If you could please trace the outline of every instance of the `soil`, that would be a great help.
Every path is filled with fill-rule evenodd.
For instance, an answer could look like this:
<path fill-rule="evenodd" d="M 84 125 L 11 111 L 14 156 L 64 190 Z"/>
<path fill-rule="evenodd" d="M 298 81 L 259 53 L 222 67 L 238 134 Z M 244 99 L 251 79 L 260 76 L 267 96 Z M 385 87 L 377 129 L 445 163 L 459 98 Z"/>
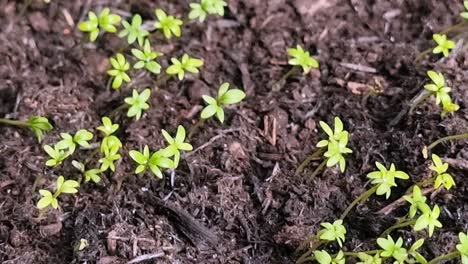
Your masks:
<path fill-rule="evenodd" d="M 60 132 L 72 132 L 82 128 L 95 130 L 101 118 L 117 107 L 133 88 L 152 87 L 151 107 L 138 122 L 119 115 L 116 120 L 121 126 L 118 133 L 124 144 L 122 154 L 148 144 L 152 150 L 164 146 L 161 128 L 174 133 L 178 124 L 191 128 L 196 123 L 203 103 L 199 96 L 208 93 L 214 95 L 220 84 L 227 81 L 246 90 L 247 100 L 227 110 L 224 125 L 214 120 L 205 123 L 191 139 L 196 151 L 187 154 L 173 176 L 174 184 L 168 179 L 159 181 L 149 175 L 138 177 L 133 174 L 134 164 L 126 154 L 114 174 L 107 174 L 101 184 L 82 184 L 79 194 L 60 197 L 61 209 L 41 212 L 34 207 L 39 197 L 37 188 L 52 188 L 58 174 L 72 179 L 78 176 L 68 160 L 57 170 L 44 167 L 45 154 L 31 133 L 20 128 L 0 125 L 0 262 L 5 263 L 124 263 L 138 257 L 149 258 L 145 263 L 294 263 L 293 252 L 300 242 L 317 231 L 321 222 L 336 220 L 349 203 L 370 185 L 364 176 L 374 169 L 374 162 L 392 163 L 411 175 L 411 180 L 400 184 L 389 200 L 375 197 L 352 212 L 344 223 L 348 230 L 344 251 L 374 249 L 377 235 L 407 212 L 405 205 L 384 216 L 375 213 L 400 197 L 411 184 L 430 177 L 429 162 L 422 157 L 421 151 L 424 146 L 443 136 L 466 132 L 468 125 L 468 55 L 465 49 L 456 49 L 449 58 L 431 55 L 418 62 L 414 60 L 419 52 L 432 47 L 432 34 L 460 21 L 458 14 L 462 8 L 460 1 L 416 0 L 412 1 L 395 0 L 230 0 L 224 18 L 211 17 L 203 23 L 191 22 L 184 27 L 182 37 L 167 41 L 158 37 L 151 43 L 166 56 L 162 59 L 165 68 L 168 58 L 186 53 L 206 61 L 200 73 L 180 82 L 173 79 L 157 86 L 153 76 L 132 73 L 134 81 L 117 92 L 107 89 L 108 58 L 124 46 L 123 40 L 107 33 L 92 45 L 74 28 L 89 12 L 107 6 L 124 16 L 139 12 L 146 21 L 154 19 L 153 9 L 159 7 L 179 16 L 189 13 L 189 0 L 140 1 L 54 0 L 49 4 L 36 0 L 26 9 L 21 1 L 0 0 L 0 117 L 26 119 L 32 115 L 43 115 L 50 119 L 55 129 L 44 138 L 47 145 L 58 141 Z M 466 167 L 453 165 L 450 172 L 455 176 L 456 188 L 431 195 L 430 202 L 441 205 L 443 228 L 437 230 L 432 238 L 427 238 L 421 253 L 429 259 L 452 250 L 457 242 L 457 233 L 468 228 L 468 184 Z M 309 185 L 306 178 L 321 161 L 315 161 L 299 176 L 293 172 L 324 134 L 317 128 L 320 120 L 330 122 L 338 115 L 351 133 L 349 146 L 355 151 L 347 159 L 347 170 L 343 175 L 335 168 L 326 169 Z M 459 111 L 442 119 L 438 108 L 432 100 L 421 105 L 415 113 L 389 125 L 411 99 L 421 91 L 428 69 L 441 70 L 453 89 L 453 97 L 460 106 Z M 278 91 L 271 91 L 274 85 L 288 70 L 286 49 L 297 44 L 305 46 L 320 61 L 320 68 L 307 75 L 296 74 Z M 463 163 L 468 161 L 467 141 L 444 143 L 434 150 L 439 156 Z M 407 243 L 426 234 L 403 229 L 393 233 L 406 238 Z M 86 239 L 90 246 L 81 251 L 73 250 L 81 239 Z M 85 160 L 90 151 L 79 151 L 73 159 Z"/>

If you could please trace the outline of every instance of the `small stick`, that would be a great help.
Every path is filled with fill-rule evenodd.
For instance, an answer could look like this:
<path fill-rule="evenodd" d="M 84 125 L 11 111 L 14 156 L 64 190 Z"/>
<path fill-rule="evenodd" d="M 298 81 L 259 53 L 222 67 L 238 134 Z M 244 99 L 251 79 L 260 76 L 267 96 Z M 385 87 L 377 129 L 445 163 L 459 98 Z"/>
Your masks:
<path fill-rule="evenodd" d="M 129 264 L 133 264 L 142 262 L 148 260 L 156 258 L 159 258 L 165 256 L 165 253 L 161 251 L 156 253 L 146 254 L 137 257 L 126 263 Z"/>

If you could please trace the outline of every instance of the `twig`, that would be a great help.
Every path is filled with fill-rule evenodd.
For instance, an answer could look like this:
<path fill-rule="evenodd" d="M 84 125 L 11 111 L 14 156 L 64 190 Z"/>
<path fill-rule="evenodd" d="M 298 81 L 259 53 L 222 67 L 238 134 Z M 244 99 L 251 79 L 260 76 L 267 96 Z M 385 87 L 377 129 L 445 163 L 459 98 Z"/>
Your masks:
<path fill-rule="evenodd" d="M 165 253 L 161 251 L 161 252 L 154 253 L 142 255 L 135 258 L 128 262 L 126 263 L 128 264 L 132 264 L 141 262 L 152 259 L 157 258 L 159 258 L 165 256 Z"/>
<path fill-rule="evenodd" d="M 240 131 L 240 129 L 229 129 L 221 131 L 221 133 L 213 137 L 207 142 L 190 152 L 186 154 L 185 153 L 185 158 L 186 158 L 207 147 L 212 144 L 217 140 L 223 137 L 227 134 Z"/>
<path fill-rule="evenodd" d="M 341 65 L 343 67 L 356 71 L 364 72 L 369 73 L 377 73 L 377 71 L 375 68 L 359 64 L 354 64 L 350 63 L 340 62 L 339 65 Z"/>

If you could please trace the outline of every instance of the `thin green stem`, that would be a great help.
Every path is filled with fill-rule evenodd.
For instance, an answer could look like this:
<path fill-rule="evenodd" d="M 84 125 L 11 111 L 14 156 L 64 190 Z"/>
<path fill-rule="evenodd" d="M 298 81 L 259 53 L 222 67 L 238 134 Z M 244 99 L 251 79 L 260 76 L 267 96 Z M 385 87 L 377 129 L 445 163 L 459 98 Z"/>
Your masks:
<path fill-rule="evenodd" d="M 311 154 L 302 162 L 298 168 L 297 168 L 295 173 L 297 174 L 301 173 L 308 164 L 314 159 L 320 156 L 323 152 L 324 151 L 323 148 L 317 150 Z"/>
<path fill-rule="evenodd" d="M 468 26 L 467 22 L 465 21 L 463 21 L 454 25 L 449 26 L 442 30 L 440 34 L 445 34 L 449 33 L 453 31 L 455 31 L 466 26 Z"/>
<path fill-rule="evenodd" d="M 427 147 L 427 150 L 431 150 L 432 149 L 439 144 L 446 141 L 455 140 L 468 139 L 468 133 L 463 133 L 465 134 L 454 135 L 441 138 L 435 141 Z"/>
<path fill-rule="evenodd" d="M 32 3 L 33 0 L 26 0 L 23 7 L 22 8 L 19 14 L 20 17 L 24 16 L 24 15 L 29 7 Z"/>
<path fill-rule="evenodd" d="M 394 225 L 386 229 L 380 236 L 380 237 L 385 238 L 394 230 L 404 227 L 412 225 L 416 223 L 416 220 L 411 219 L 406 221 L 402 220 L 399 221 Z"/>
<path fill-rule="evenodd" d="M 113 118 L 121 111 L 129 107 L 128 106 L 126 103 L 123 103 L 108 114 L 108 117 L 112 119 Z"/>
<path fill-rule="evenodd" d="M 292 67 L 289 71 L 284 74 L 281 78 L 272 85 L 272 89 L 273 91 L 277 91 L 281 90 L 281 89 L 284 85 L 287 79 L 292 75 L 298 70 L 298 67 Z"/>
<path fill-rule="evenodd" d="M 86 165 L 92 161 L 95 155 L 97 155 L 100 151 L 100 147 L 98 147 L 94 149 L 93 152 L 92 151 L 86 160 L 85 159 L 84 165 Z"/>
<path fill-rule="evenodd" d="M 365 201 L 378 190 L 378 184 L 370 189 L 364 192 L 355 199 L 346 209 L 342 214 L 340 217 L 341 220 L 344 220 L 349 213 L 356 205 Z"/>
<path fill-rule="evenodd" d="M 426 90 L 424 90 L 413 100 L 412 101 L 409 111 L 409 115 L 412 115 L 417 106 L 418 106 L 422 103 L 432 95 L 432 93 Z"/>
<path fill-rule="evenodd" d="M 426 263 L 429 264 L 435 264 L 445 260 L 450 260 L 456 258 L 460 256 L 460 253 L 458 251 L 455 251 L 448 253 L 444 255 L 439 256 L 433 259 Z"/>
<path fill-rule="evenodd" d="M 352 252 L 344 252 L 342 253 L 346 256 L 356 257 L 360 256 L 357 254 L 362 253 L 370 255 L 373 255 L 378 253 L 382 251 L 380 250 L 370 250 L 368 251 Z"/>
<path fill-rule="evenodd" d="M 300 246 L 296 249 L 295 254 L 297 254 L 309 246 L 309 244 L 313 242 L 317 242 L 318 243 L 314 243 L 314 245 L 321 242 L 319 240 L 319 235 L 317 234 L 308 238 L 306 241 L 302 242 Z"/>
<path fill-rule="evenodd" d="M 309 179 L 309 182 L 312 183 L 316 176 L 323 170 L 326 165 L 328 160 L 326 159 L 327 160 L 322 161 L 322 163 L 314 170 Z"/>
<path fill-rule="evenodd" d="M 191 139 L 196 132 L 204 125 L 205 121 L 205 119 L 199 119 L 195 124 L 190 130 L 188 134 L 188 139 Z"/>
<path fill-rule="evenodd" d="M 428 48 L 430 49 L 427 49 L 418 54 L 418 55 L 415 59 L 415 63 L 419 62 L 423 57 L 431 52 L 433 48 Z"/>
<path fill-rule="evenodd" d="M 2 123 L 15 126 L 28 126 L 28 124 L 26 122 L 18 120 L 14 120 L 2 118 L 0 118 L 0 123 Z"/>

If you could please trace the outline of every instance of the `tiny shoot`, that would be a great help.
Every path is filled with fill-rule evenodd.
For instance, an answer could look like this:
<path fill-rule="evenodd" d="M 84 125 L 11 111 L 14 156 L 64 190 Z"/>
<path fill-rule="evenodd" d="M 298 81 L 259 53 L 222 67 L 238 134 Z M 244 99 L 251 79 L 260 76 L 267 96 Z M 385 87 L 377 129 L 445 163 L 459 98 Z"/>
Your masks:
<path fill-rule="evenodd" d="M 141 69 L 144 68 L 150 72 L 154 74 L 159 74 L 161 71 L 161 65 L 157 62 L 154 60 L 158 57 L 162 55 L 163 54 L 152 50 L 150 44 L 149 40 L 145 40 L 143 47 L 143 50 L 135 49 L 131 49 L 132 54 L 138 59 L 138 62 L 134 64 L 133 68 L 137 69 Z"/>
<path fill-rule="evenodd" d="M 140 15 L 138 14 L 137 14 L 132 17 L 131 25 L 130 23 L 126 21 L 122 21 L 122 24 L 124 28 L 123 30 L 119 32 L 118 36 L 122 38 L 127 36 L 127 40 L 128 44 L 133 44 L 136 40 L 140 46 L 143 46 L 145 38 L 149 35 L 149 32 L 141 27 L 142 23 L 142 19 Z"/>
<path fill-rule="evenodd" d="M 375 165 L 380 170 L 372 172 L 367 175 L 367 179 L 368 178 L 372 179 L 371 183 L 377 186 L 376 195 L 386 195 L 386 199 L 390 198 L 391 192 L 391 188 L 397 186 L 395 179 L 397 178 L 407 180 L 405 179 L 409 179 L 409 175 L 405 172 L 396 170 L 395 165 L 392 163 L 389 170 L 385 166 L 378 162 L 376 162 Z"/>
<path fill-rule="evenodd" d="M 223 0 L 201 0 L 201 2 L 199 3 L 191 3 L 190 6 L 191 10 L 189 14 L 189 19 L 198 19 L 200 23 L 201 22 L 202 22 L 206 19 L 207 15 L 211 14 L 215 15 L 224 16 L 224 9 L 227 5 L 227 3 Z"/>
<path fill-rule="evenodd" d="M 151 94 L 151 90 L 147 88 L 140 93 L 138 93 L 138 91 L 134 89 L 132 92 L 132 97 L 128 97 L 124 99 L 124 101 L 129 107 L 127 114 L 128 117 L 135 117 L 136 121 L 140 119 L 143 111 L 149 109 L 150 105 L 147 102 Z"/>
<path fill-rule="evenodd" d="M 172 65 L 171 65 L 166 69 L 166 73 L 171 76 L 173 75 L 177 75 L 178 79 L 180 80 L 184 79 L 186 71 L 192 73 L 199 73 L 199 69 L 204 63 L 202 60 L 195 58 L 190 57 L 188 54 L 184 54 L 180 60 L 176 58 L 171 58 Z"/>
<path fill-rule="evenodd" d="M 312 68 L 318 68 L 319 64 L 317 60 L 311 57 L 309 52 L 304 50 L 300 45 L 296 45 L 298 46 L 295 48 L 291 48 L 287 50 L 288 55 L 292 57 L 287 63 L 293 66 L 300 66 L 302 69 L 304 74 L 308 74 Z"/>
<path fill-rule="evenodd" d="M 155 14 L 158 20 L 154 25 L 156 29 L 161 30 L 166 38 L 169 39 L 174 35 L 174 36 L 179 37 L 181 36 L 181 27 L 183 23 L 183 21 L 174 17 L 174 16 L 167 15 L 164 10 L 160 9 L 156 9 Z"/>
<path fill-rule="evenodd" d="M 326 223 L 320 223 L 323 228 L 319 233 L 319 238 L 320 240 L 329 241 L 335 241 L 339 244 L 340 248 L 343 246 L 343 242 L 345 241 L 346 229 L 343 224 L 343 220 L 339 219 L 341 220 L 337 220 L 332 223 L 324 222 Z"/>
<path fill-rule="evenodd" d="M 450 50 L 452 50 L 455 46 L 455 42 L 452 41 L 447 39 L 447 36 L 444 34 L 433 34 L 433 38 L 437 45 L 432 51 L 435 54 L 443 53 L 444 57 L 448 57 Z"/>
<path fill-rule="evenodd" d="M 49 145 L 44 145 L 43 150 L 49 155 L 50 159 L 46 161 L 46 166 L 52 167 L 56 167 L 60 165 L 69 155 L 69 154 L 70 153 L 58 148 L 56 144 L 53 148 Z"/>
<path fill-rule="evenodd" d="M 162 180 L 163 176 L 161 169 L 164 168 L 168 169 L 174 167 L 174 163 L 169 157 L 173 156 L 170 152 L 164 149 L 163 150 L 159 150 L 150 155 L 150 151 L 148 146 L 145 146 L 142 153 L 136 150 L 131 150 L 129 153 L 130 157 L 138 164 L 137 168 L 135 170 L 135 174 L 140 174 L 145 172 L 149 168 L 154 175 Z"/>
<path fill-rule="evenodd" d="M 3 123 L 9 125 L 27 127 L 31 130 L 32 130 L 38 140 L 39 143 L 41 143 L 43 139 L 46 132 L 48 132 L 53 129 L 53 127 L 49 122 L 47 118 L 39 116 L 33 116 L 28 119 L 29 120 L 23 121 L 15 120 L 0 118 L 0 123 Z"/>
<path fill-rule="evenodd" d="M 224 121 L 224 106 L 241 102 L 245 98 L 246 94 L 242 90 L 238 89 L 229 89 L 229 83 L 223 83 L 219 88 L 217 97 L 216 98 L 206 95 L 201 96 L 207 104 L 201 113 L 201 119 L 207 119 L 215 115 L 222 124 Z"/>
<path fill-rule="evenodd" d="M 77 145 L 78 145 L 84 148 L 90 148 L 90 146 L 88 142 L 89 141 L 93 138 L 93 134 L 87 130 L 85 129 L 80 129 L 72 136 L 71 134 L 67 133 L 61 133 L 60 135 L 62 139 L 56 145 L 58 149 L 63 150 L 68 150 L 69 155 L 73 154 L 75 150 Z"/>
<path fill-rule="evenodd" d="M 130 76 L 126 73 L 130 68 L 130 65 L 126 60 L 123 54 L 119 53 L 117 53 L 115 57 L 110 58 L 110 62 L 112 66 L 112 69 L 108 70 L 107 72 L 112 78 L 112 88 L 115 89 L 119 89 L 121 86 L 123 82 L 130 82 L 131 80 Z"/>
<path fill-rule="evenodd" d="M 81 22 L 78 26 L 79 30 L 85 32 L 89 32 L 90 36 L 90 41 L 93 42 L 97 39 L 101 28 L 102 29 L 107 32 L 114 33 L 117 31 L 116 25 L 120 22 L 121 18 L 120 16 L 115 14 L 111 14 L 109 8 L 103 8 L 98 17 L 92 10 L 88 14 L 88 21 Z"/>
<path fill-rule="evenodd" d="M 57 209 L 59 205 L 58 204 L 58 196 L 63 193 L 69 194 L 73 194 L 78 192 L 77 188 L 79 187 L 79 182 L 72 180 L 65 180 L 63 176 L 59 176 L 56 182 L 56 189 L 54 194 L 47 190 L 43 189 L 39 190 L 40 195 L 41 194 L 42 198 L 38 201 L 37 206 L 38 209 L 43 209 L 51 206 L 55 209 Z"/>
<path fill-rule="evenodd" d="M 433 163 L 429 168 L 436 173 L 436 175 L 434 183 L 434 188 L 440 188 L 438 187 L 443 186 L 448 190 L 450 190 L 454 185 L 455 187 L 455 182 L 452 176 L 448 173 L 447 172 L 449 166 L 448 163 L 443 163 L 439 156 L 435 155 L 437 154 L 432 154 L 432 159 Z"/>
<path fill-rule="evenodd" d="M 176 136 L 173 138 L 166 130 L 162 129 L 162 134 L 166 141 L 167 141 L 168 145 L 165 149 L 168 153 L 168 155 L 173 156 L 174 156 L 173 168 L 177 168 L 179 164 L 181 153 L 181 151 L 189 151 L 193 150 L 193 146 L 185 141 L 186 137 L 186 132 L 184 127 L 180 125 L 179 125 L 177 129 Z"/>

